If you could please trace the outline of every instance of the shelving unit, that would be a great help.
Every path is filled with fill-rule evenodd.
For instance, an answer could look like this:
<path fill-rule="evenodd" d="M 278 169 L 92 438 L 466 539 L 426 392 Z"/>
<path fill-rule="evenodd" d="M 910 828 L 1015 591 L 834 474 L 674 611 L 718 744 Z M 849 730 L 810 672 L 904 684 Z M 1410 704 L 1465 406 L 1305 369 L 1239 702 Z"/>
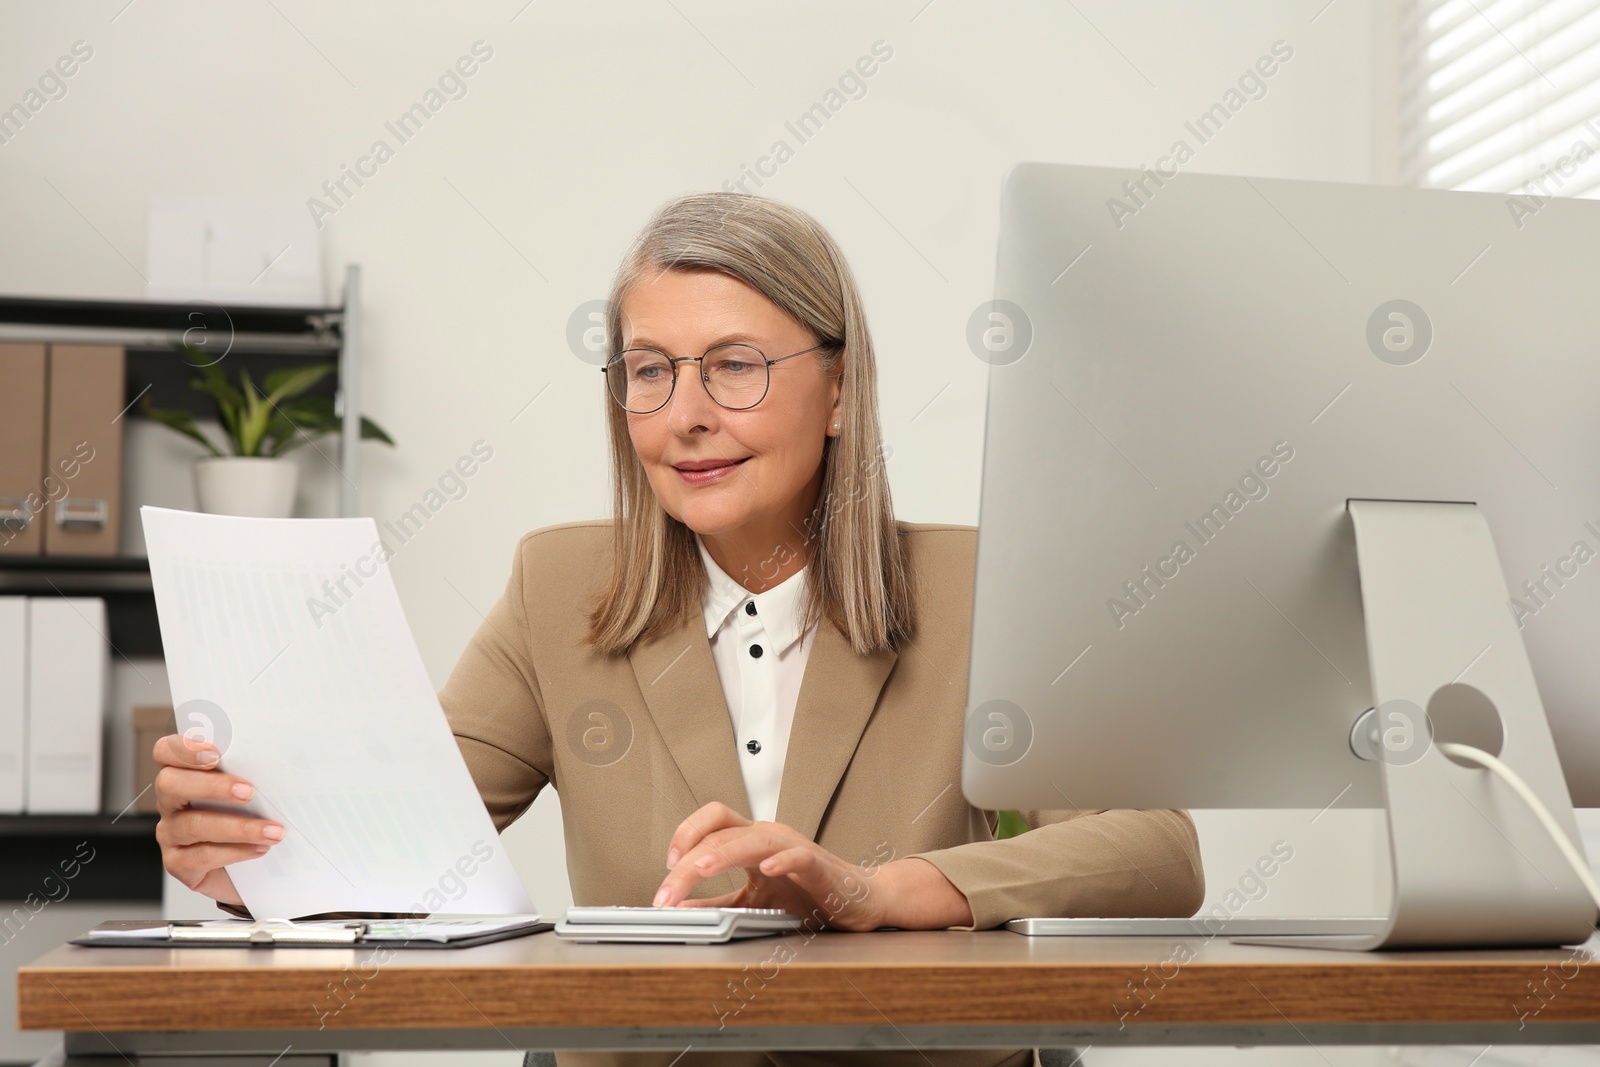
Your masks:
<path fill-rule="evenodd" d="M 0 851 L 7 859 L 0 867 L 0 901 L 26 901 L 31 893 L 46 901 L 52 894 L 79 902 L 159 902 L 162 898 L 162 867 L 154 833 L 157 816 L 131 813 L 122 815 L 46 815 L 0 816 Z M 71 879 L 66 877 L 76 859 L 87 856 L 87 862 L 79 862 Z"/>
<path fill-rule="evenodd" d="M 140 418 L 144 399 L 158 407 L 187 407 L 202 418 L 216 417 L 214 401 L 188 386 L 194 372 L 177 344 L 186 341 L 222 362 L 231 375 L 243 367 L 257 383 L 273 369 L 311 361 L 336 360 L 337 370 L 312 391 L 332 398 L 341 421 L 339 515 L 355 516 L 359 506 L 360 267 L 346 267 L 343 303 L 326 307 L 224 306 L 202 300 L 180 303 L 64 299 L 26 296 L 0 296 L 0 341 L 123 345 L 126 355 L 125 418 Z M 155 815 L 0 816 L 0 900 L 18 900 L 41 890 L 35 882 L 87 840 L 97 855 L 72 883 L 74 900 L 161 900 L 162 868 L 154 838 Z M 162 649 L 148 561 L 138 557 L 0 556 L 0 595 L 64 595 L 104 597 L 107 604 L 111 643 L 126 656 L 161 656 Z M 124 499 L 123 521 L 138 521 L 131 502 Z"/>
<path fill-rule="evenodd" d="M 222 306 L 205 300 L 184 303 L 84 300 L 0 295 L 0 341 L 123 345 L 127 353 L 127 417 L 137 417 L 145 395 L 157 407 L 187 407 L 203 416 L 216 410 L 209 398 L 187 386 L 193 372 L 177 345 L 183 341 L 247 371 L 257 382 L 270 370 L 300 362 L 336 359 L 338 371 L 312 391 L 331 396 L 342 421 L 340 444 L 340 516 L 355 516 L 358 507 L 359 459 L 359 413 L 360 267 L 352 264 L 346 270 L 344 303 L 327 307 Z"/>
<path fill-rule="evenodd" d="M 148 562 L 142 557 L 14 557 L 0 557 L 0 595 L 48 596 L 52 594 L 103 598 L 106 602 L 111 644 L 124 655 L 158 657 L 163 654 Z"/>

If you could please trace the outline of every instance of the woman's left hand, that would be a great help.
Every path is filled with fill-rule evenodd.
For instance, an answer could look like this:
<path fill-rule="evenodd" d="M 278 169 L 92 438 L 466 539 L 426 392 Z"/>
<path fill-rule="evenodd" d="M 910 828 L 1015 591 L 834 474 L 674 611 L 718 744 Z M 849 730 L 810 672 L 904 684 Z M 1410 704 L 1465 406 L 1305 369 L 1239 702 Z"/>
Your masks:
<path fill-rule="evenodd" d="M 852 865 L 783 822 L 753 822 L 722 803 L 709 803 L 679 825 L 666 856 L 671 871 L 656 893 L 656 907 L 775 907 L 833 929 L 876 929 L 880 926 L 898 926 L 902 929 L 938 929 L 947 926 L 970 926 L 974 914 L 964 895 L 934 864 L 916 856 L 893 860 L 893 848 L 883 861 Z M 687 899 L 699 882 L 736 867 L 744 871 L 744 887 L 701 901 Z"/>
<path fill-rule="evenodd" d="M 888 868 L 877 866 L 866 867 L 843 860 L 783 823 L 751 821 L 718 801 L 705 805 L 681 823 L 671 841 L 667 860 L 671 869 L 654 898 L 654 906 L 744 907 L 773 908 L 816 919 L 818 925 L 859 932 L 887 925 L 889 895 L 877 880 Z M 706 899 L 686 899 L 702 880 L 736 867 L 744 870 L 748 882 L 737 891 Z"/>

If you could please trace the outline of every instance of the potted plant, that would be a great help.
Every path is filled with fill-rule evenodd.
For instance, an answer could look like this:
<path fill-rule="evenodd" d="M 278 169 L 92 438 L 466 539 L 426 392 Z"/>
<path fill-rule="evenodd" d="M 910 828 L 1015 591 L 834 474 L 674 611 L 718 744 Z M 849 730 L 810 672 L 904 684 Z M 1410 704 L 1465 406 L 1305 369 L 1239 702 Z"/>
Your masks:
<path fill-rule="evenodd" d="M 235 385 L 205 353 L 181 344 L 198 373 L 190 387 L 210 395 L 217 404 L 229 452 L 217 447 L 197 426 L 194 413 L 184 409 L 153 408 L 147 397 L 141 408 L 148 417 L 200 443 L 210 455 L 196 460 L 195 479 L 198 508 L 205 513 L 288 518 L 293 511 L 298 467 L 286 454 L 316 437 L 339 432 L 341 425 L 330 397 L 304 394 L 336 368 L 330 361 L 280 369 L 266 375 L 259 390 L 243 368 Z M 386 432 L 364 415 L 360 420 L 360 437 L 395 444 Z"/>

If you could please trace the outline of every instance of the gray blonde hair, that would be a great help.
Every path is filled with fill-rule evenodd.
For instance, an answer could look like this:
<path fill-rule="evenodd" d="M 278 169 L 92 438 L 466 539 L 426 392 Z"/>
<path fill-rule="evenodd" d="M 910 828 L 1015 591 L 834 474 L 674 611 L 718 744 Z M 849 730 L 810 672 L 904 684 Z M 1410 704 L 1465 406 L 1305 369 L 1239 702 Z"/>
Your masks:
<path fill-rule="evenodd" d="M 711 270 L 743 281 L 805 327 L 824 348 L 818 355 L 829 377 L 841 376 L 842 432 L 824 442 L 822 486 L 813 512 L 795 539 L 811 545 L 801 632 L 824 617 L 837 627 L 859 656 L 897 647 L 914 635 L 913 590 L 884 472 L 873 348 L 855 279 L 842 253 L 827 231 L 806 212 L 764 197 L 741 193 L 709 192 L 681 196 L 660 206 L 625 255 L 613 280 L 606 313 L 608 353 L 622 350 L 622 301 L 637 283 L 664 270 Z M 698 616 L 708 579 L 691 530 L 661 508 L 631 441 L 625 411 L 601 389 L 607 413 L 612 462 L 614 560 L 609 582 L 591 613 L 587 642 L 604 654 L 616 655 Z"/>

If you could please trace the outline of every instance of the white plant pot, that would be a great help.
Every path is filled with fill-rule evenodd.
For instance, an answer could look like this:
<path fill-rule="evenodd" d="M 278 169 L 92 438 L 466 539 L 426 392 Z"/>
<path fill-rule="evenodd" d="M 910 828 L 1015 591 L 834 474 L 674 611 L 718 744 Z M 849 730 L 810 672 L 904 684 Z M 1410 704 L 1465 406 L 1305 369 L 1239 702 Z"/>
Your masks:
<path fill-rule="evenodd" d="M 209 457 L 196 460 L 195 477 L 197 503 L 201 513 L 274 518 L 288 518 L 293 514 L 298 467 L 292 459 L 285 457 Z"/>

